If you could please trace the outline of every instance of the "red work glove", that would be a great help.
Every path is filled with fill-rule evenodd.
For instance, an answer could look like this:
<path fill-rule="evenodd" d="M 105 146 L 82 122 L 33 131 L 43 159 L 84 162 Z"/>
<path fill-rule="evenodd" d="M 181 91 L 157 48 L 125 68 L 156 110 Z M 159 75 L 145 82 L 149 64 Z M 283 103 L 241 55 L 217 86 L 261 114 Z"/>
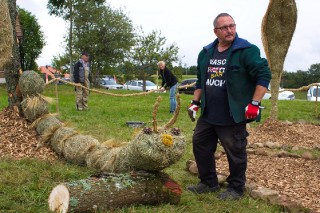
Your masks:
<path fill-rule="evenodd" d="M 200 106 L 200 102 L 198 101 L 193 101 L 195 100 L 191 101 L 191 103 L 188 109 L 188 114 L 190 118 L 194 123 L 195 120 L 197 111 L 198 111 Z"/>
<path fill-rule="evenodd" d="M 248 119 L 254 119 L 259 115 L 260 107 L 259 105 L 254 105 L 251 103 L 249 103 L 245 109 L 245 118 Z"/>

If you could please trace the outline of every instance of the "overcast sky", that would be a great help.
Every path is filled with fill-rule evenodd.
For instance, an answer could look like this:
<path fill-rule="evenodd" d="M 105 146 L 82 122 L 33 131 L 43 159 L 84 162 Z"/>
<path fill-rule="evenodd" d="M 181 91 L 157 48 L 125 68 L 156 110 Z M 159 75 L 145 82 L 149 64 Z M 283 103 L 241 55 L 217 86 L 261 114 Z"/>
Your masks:
<path fill-rule="evenodd" d="M 162 35 L 167 38 L 167 44 L 175 43 L 180 48 L 179 55 L 182 59 L 182 63 L 188 66 L 196 65 L 197 56 L 202 47 L 210 43 L 216 38 L 213 32 L 213 27 L 212 23 L 217 14 L 222 12 L 226 12 L 232 15 L 237 25 L 237 31 L 239 36 L 246 39 L 260 48 L 262 57 L 265 57 L 261 39 L 261 23 L 270 0 L 198 0 L 194 1 L 176 0 L 107 0 L 113 8 L 123 8 L 135 26 L 141 26 L 145 33 L 147 34 L 154 30 L 161 31 Z M 298 11 L 298 20 L 295 32 L 284 65 L 284 70 L 292 72 L 299 70 L 308 70 L 311 65 L 320 62 L 320 22 L 317 14 L 320 7 L 320 0 L 296 0 Z M 60 18 L 48 15 L 48 11 L 46 7 L 47 0 L 17 0 L 17 5 L 35 15 L 45 35 L 46 43 L 42 53 L 37 60 L 38 65 L 50 65 L 53 57 L 59 54 L 63 54 L 65 45 L 64 36 L 67 34 L 66 23 Z"/>

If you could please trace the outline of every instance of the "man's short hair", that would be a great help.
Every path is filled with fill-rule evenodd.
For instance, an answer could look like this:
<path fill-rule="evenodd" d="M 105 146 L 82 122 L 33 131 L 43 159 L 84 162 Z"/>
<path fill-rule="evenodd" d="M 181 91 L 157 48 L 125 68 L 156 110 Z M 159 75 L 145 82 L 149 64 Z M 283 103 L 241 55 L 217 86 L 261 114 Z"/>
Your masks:
<path fill-rule="evenodd" d="M 88 52 L 84 51 L 80 54 L 83 55 L 84 55 L 88 57 L 89 56 Z"/>
<path fill-rule="evenodd" d="M 232 16 L 230 14 L 226 13 L 220 13 L 220 15 L 219 13 L 215 19 L 214 18 L 213 24 L 214 28 L 218 27 L 216 26 L 217 24 L 217 20 L 221 17 L 229 16 L 230 17 L 234 20 Z"/>

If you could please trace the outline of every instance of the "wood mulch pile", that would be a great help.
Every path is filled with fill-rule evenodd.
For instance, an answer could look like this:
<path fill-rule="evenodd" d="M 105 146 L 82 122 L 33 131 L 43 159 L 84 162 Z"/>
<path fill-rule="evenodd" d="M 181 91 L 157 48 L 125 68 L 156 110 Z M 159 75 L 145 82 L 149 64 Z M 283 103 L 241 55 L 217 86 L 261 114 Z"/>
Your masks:
<path fill-rule="evenodd" d="M 264 144 L 269 142 L 279 144 L 281 148 L 269 149 L 264 147 L 258 149 L 266 151 L 260 153 L 272 153 L 267 155 L 248 154 L 248 160 L 247 179 L 249 183 L 254 183 L 258 186 L 272 189 L 278 191 L 281 196 L 285 196 L 291 200 L 296 202 L 300 205 L 316 212 L 320 212 L 320 159 L 315 157 L 312 159 L 306 159 L 299 157 L 279 157 L 271 154 L 281 150 L 294 149 L 297 151 L 301 150 L 302 153 L 306 151 L 312 153 L 313 148 L 319 151 L 320 139 L 320 126 L 304 123 L 306 122 L 296 123 L 286 122 L 267 120 L 262 124 L 255 128 L 248 128 L 249 134 L 248 140 L 249 146 L 257 143 Z M 217 163 L 217 168 L 224 174 L 228 174 L 228 166 L 226 156 L 224 155 Z"/>
<path fill-rule="evenodd" d="M 279 157 L 249 154 L 248 157 L 248 163 L 247 178 L 249 182 L 253 182 L 259 186 L 268 188 L 279 191 L 280 195 L 284 195 L 299 202 L 305 207 L 320 213 L 320 160 L 316 159 L 308 160 L 308 159 L 288 157 Z M 59 157 L 45 144 L 41 140 L 34 129 L 31 128 L 31 124 L 24 119 L 19 117 L 18 113 L 8 109 L 4 109 L 0 114 L 0 157 L 11 157 L 15 159 L 28 158 L 35 158 L 43 160 L 54 161 Z M 250 135 L 248 138 L 249 144 L 271 142 L 280 144 L 285 146 L 306 148 L 312 150 L 316 145 L 320 143 L 320 126 L 308 124 L 273 121 L 268 121 L 255 128 L 249 128 Z M 228 174 L 228 167 L 225 156 L 217 161 L 217 167 L 220 171 L 219 172 Z"/>
<path fill-rule="evenodd" d="M 12 111 L 14 110 L 5 109 L 0 112 L 0 157 L 6 156 L 7 157 L 11 157 L 15 159 L 28 158 L 34 158 L 51 161 L 55 160 L 59 157 L 48 147 L 48 145 L 41 142 L 41 138 L 37 134 L 35 130 L 31 128 L 31 124 L 25 119 L 20 117 L 18 112 Z"/>

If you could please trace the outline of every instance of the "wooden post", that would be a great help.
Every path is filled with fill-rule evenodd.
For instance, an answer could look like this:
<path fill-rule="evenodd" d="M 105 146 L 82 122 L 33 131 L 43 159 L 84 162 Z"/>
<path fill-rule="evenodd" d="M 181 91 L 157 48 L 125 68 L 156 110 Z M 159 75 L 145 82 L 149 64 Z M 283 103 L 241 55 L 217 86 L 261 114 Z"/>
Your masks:
<path fill-rule="evenodd" d="M 180 196 L 182 192 L 180 185 L 170 178 L 167 174 L 163 173 L 132 172 L 130 173 L 126 173 L 114 174 L 114 173 L 94 175 L 87 179 L 75 181 L 58 185 L 52 190 L 48 200 L 50 211 L 55 212 L 63 213 L 70 212 L 93 212 L 121 207 L 138 204 L 149 205 L 155 205 L 163 203 L 177 204 L 180 200 Z"/>
<path fill-rule="evenodd" d="M 60 81 L 56 81 L 55 83 L 55 87 L 56 99 L 56 110 L 58 114 L 59 112 L 59 104 L 58 91 L 58 87 L 57 89 L 58 85 L 58 82 Z"/>

